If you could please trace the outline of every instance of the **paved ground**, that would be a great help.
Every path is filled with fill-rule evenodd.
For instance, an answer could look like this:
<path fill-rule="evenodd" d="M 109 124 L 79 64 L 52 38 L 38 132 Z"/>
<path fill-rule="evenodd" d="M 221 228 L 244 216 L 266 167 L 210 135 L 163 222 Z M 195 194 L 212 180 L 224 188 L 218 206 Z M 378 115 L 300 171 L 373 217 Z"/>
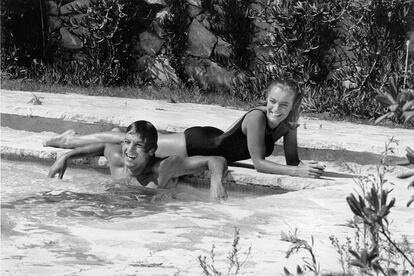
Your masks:
<path fill-rule="evenodd" d="M 72 94 L 67 95 L 35 92 L 35 95 L 42 101 L 42 105 L 35 105 L 29 102 L 33 97 L 33 93 L 25 92 L 1 90 L 1 113 L 12 114 L 29 117 L 33 116 L 62 119 L 72 121 L 94 123 L 107 123 L 125 126 L 138 119 L 144 119 L 152 122 L 159 130 L 179 132 L 190 126 L 201 125 L 211 125 L 225 130 L 234 122 L 243 115 L 243 111 L 233 110 L 218 106 L 181 103 L 169 103 L 165 101 L 155 101 L 109 97 L 95 97 Z M 388 138 L 393 137 L 401 142 L 395 149 L 395 156 L 404 156 L 405 146 L 414 146 L 414 130 L 400 129 L 395 129 L 383 127 L 362 125 L 344 122 L 318 120 L 310 118 L 302 118 L 300 127 L 298 131 L 298 142 L 300 147 L 305 148 L 381 154 L 384 149 L 384 144 Z"/>

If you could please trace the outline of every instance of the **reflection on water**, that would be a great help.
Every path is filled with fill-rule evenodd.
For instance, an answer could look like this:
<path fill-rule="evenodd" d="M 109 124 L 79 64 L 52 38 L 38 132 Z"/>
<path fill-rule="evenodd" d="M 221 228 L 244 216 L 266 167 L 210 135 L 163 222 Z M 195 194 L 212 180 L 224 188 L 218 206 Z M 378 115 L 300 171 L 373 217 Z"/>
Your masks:
<path fill-rule="evenodd" d="M 160 196 L 144 191 L 138 187 L 125 186 L 109 187 L 104 193 L 94 193 L 63 191 L 50 191 L 39 193 L 35 195 L 2 204 L 2 208 L 19 208 L 19 207 L 32 209 L 42 205 L 49 205 L 48 208 L 52 208 L 56 210 L 56 215 L 60 217 L 93 217 L 107 220 L 116 217 L 130 217 L 141 216 L 150 212 L 159 212 L 163 210 L 161 201 L 165 201 L 174 198 L 174 194 L 165 194 Z M 157 204 L 153 203 L 158 200 Z"/>
<path fill-rule="evenodd" d="M 2 208 L 18 213 L 27 217 L 36 217 L 48 219 L 69 218 L 90 218 L 106 220 L 117 218 L 125 218 L 140 217 L 169 210 L 180 210 L 182 205 L 189 202 L 208 202 L 209 190 L 207 186 L 200 184 L 195 186 L 183 183 L 178 184 L 177 188 L 169 192 L 159 193 L 140 187 L 108 179 L 107 175 L 91 169 L 87 170 L 70 168 L 64 180 L 50 179 L 45 177 L 48 168 L 39 164 L 7 161 L 2 163 L 2 173 L 6 176 L 2 184 L 4 193 L 2 193 Z M 258 188 L 254 190 L 245 186 L 239 187 L 233 186 L 227 186 L 230 198 L 239 198 L 280 193 L 269 188 Z"/>

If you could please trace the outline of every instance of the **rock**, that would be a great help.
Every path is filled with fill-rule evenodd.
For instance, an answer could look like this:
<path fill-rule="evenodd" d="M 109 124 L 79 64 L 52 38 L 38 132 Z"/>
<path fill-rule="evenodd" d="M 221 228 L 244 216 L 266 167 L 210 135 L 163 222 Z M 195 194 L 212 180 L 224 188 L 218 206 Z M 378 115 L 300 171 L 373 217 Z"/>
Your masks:
<path fill-rule="evenodd" d="M 208 18 L 209 17 L 205 17 L 202 21 L 200 21 L 203 26 L 207 29 L 210 30 L 211 26 L 210 22 Z"/>
<path fill-rule="evenodd" d="M 199 7 L 189 4 L 189 6 L 188 4 L 186 8 L 187 14 L 188 16 L 193 19 L 194 18 L 199 15 L 202 11 L 203 10 Z"/>
<path fill-rule="evenodd" d="M 63 27 L 58 31 L 60 31 L 61 39 L 61 45 L 63 48 L 70 49 L 81 49 L 83 46 L 83 42 L 75 35 L 70 32 L 64 27 Z"/>
<path fill-rule="evenodd" d="M 274 26 L 273 28 L 272 24 L 265 22 L 261 20 L 255 19 L 253 22 L 253 23 L 255 26 L 257 28 L 261 30 L 269 31 L 270 32 L 274 32 Z"/>
<path fill-rule="evenodd" d="M 163 38 L 165 35 L 165 31 L 162 27 L 160 22 L 157 21 L 159 20 L 153 20 L 151 23 L 149 30 L 153 32 L 155 34 L 160 38 Z"/>
<path fill-rule="evenodd" d="M 217 4 L 214 4 L 213 7 L 214 10 L 217 15 L 221 16 L 225 16 L 225 13 L 222 6 Z"/>
<path fill-rule="evenodd" d="M 157 21 L 162 25 L 166 19 L 171 18 L 172 14 L 171 13 L 170 8 L 166 7 L 157 12 L 154 19 L 155 20 Z"/>
<path fill-rule="evenodd" d="M 90 4 L 90 0 L 75 0 L 60 7 L 60 14 L 63 15 L 80 13 L 79 8 L 83 8 L 88 6 Z"/>
<path fill-rule="evenodd" d="M 54 1 L 50 1 L 46 2 L 46 7 L 45 7 L 47 11 L 48 16 L 49 15 L 56 16 L 58 15 L 58 7 L 56 2 Z"/>
<path fill-rule="evenodd" d="M 147 31 L 144 32 L 139 34 L 139 39 L 141 48 L 146 54 L 154 56 L 158 53 L 165 41 L 161 39 L 155 35 Z"/>
<path fill-rule="evenodd" d="M 148 4 L 152 5 L 156 4 L 160 5 L 165 6 L 167 5 L 165 1 L 163 0 L 143 0 Z"/>
<path fill-rule="evenodd" d="M 150 63 L 152 63 L 151 58 L 149 55 L 144 55 L 139 58 L 138 58 L 131 68 L 134 72 L 142 72 L 146 70 L 149 66 Z"/>
<path fill-rule="evenodd" d="M 84 37 L 82 36 L 88 37 L 90 34 L 89 30 L 85 27 L 81 26 L 76 28 L 71 28 L 69 29 L 71 33 L 72 33 L 79 37 Z"/>
<path fill-rule="evenodd" d="M 48 19 L 49 32 L 53 32 L 59 29 L 62 25 L 62 21 L 57 17 L 53 16 L 49 16 Z"/>
<path fill-rule="evenodd" d="M 202 4 L 201 0 L 186 0 L 187 3 L 193 6 L 195 6 L 201 8 L 202 8 Z"/>
<path fill-rule="evenodd" d="M 414 51 L 414 30 L 410 32 L 406 35 L 409 37 L 409 41 L 410 41 L 408 46 L 410 54 L 411 53 L 413 53 Z M 405 50 L 407 46 L 405 44 Z"/>
<path fill-rule="evenodd" d="M 224 68 L 220 67 L 217 63 L 213 62 L 208 59 L 199 59 L 190 57 L 185 60 L 185 69 L 186 73 L 204 89 L 211 88 L 223 88 L 232 89 L 232 82 L 234 77 L 234 73 L 229 71 Z"/>
<path fill-rule="evenodd" d="M 268 46 L 255 45 L 252 47 L 251 48 L 255 55 L 256 59 L 263 60 L 268 60 L 269 58 L 269 57 L 273 56 L 272 49 L 272 47 Z"/>
<path fill-rule="evenodd" d="M 260 13 L 264 12 L 265 9 L 264 8 L 262 4 L 253 2 L 254 3 L 252 3 L 249 5 L 249 9 L 253 10 Z"/>
<path fill-rule="evenodd" d="M 67 25 L 72 28 L 77 28 L 83 25 L 85 25 L 85 22 L 86 14 L 73 14 L 75 15 L 71 15 L 61 16 L 59 17 L 62 21 L 66 23 L 66 25 Z"/>
<path fill-rule="evenodd" d="M 171 66 L 168 59 L 166 57 L 160 56 L 156 57 L 152 57 L 148 55 L 145 55 L 138 59 L 135 67 L 136 71 L 141 72 L 140 74 L 144 76 L 147 81 L 152 81 L 158 84 L 169 84 L 174 83 L 178 84 L 180 81 L 176 74 L 175 70 Z"/>
<path fill-rule="evenodd" d="M 160 84 L 170 84 L 172 83 L 177 84 L 180 82 L 178 76 L 177 76 L 175 71 L 170 64 L 168 59 L 166 58 L 162 58 L 158 57 L 152 65 L 147 70 L 151 75 L 152 76 L 155 83 Z"/>
<path fill-rule="evenodd" d="M 202 22 L 207 16 L 208 18 L 208 15 L 204 13 L 200 14 L 195 18 L 200 22 Z"/>
<path fill-rule="evenodd" d="M 232 51 L 231 44 L 227 42 L 220 38 L 218 38 L 218 41 L 214 49 L 214 54 L 221 57 L 229 58 L 232 53 Z"/>
<path fill-rule="evenodd" d="M 195 18 L 191 24 L 188 31 L 188 44 L 187 53 L 193 56 L 209 58 L 211 54 L 212 50 L 214 46 L 217 42 L 217 37 L 208 30 L 201 24 Z"/>

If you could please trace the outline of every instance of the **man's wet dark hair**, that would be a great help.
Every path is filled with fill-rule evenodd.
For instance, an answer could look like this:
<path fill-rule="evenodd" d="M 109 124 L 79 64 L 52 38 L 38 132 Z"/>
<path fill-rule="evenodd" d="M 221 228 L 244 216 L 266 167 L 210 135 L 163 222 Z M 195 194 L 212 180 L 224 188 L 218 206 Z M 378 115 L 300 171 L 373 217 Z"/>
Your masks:
<path fill-rule="evenodd" d="M 144 140 L 145 144 L 145 150 L 157 149 L 157 144 L 158 136 L 157 131 L 153 124 L 147 121 L 143 120 L 139 120 L 134 122 L 127 127 L 126 132 L 127 133 L 140 135 L 141 139 Z"/>

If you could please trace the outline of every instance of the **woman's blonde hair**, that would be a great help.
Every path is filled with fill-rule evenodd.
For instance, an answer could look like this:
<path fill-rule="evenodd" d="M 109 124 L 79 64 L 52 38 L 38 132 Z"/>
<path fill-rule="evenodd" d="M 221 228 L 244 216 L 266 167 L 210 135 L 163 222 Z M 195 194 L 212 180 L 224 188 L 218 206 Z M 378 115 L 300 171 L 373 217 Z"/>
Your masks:
<path fill-rule="evenodd" d="M 294 95 L 294 102 L 292 108 L 285 121 L 289 127 L 289 128 L 294 129 L 295 129 L 299 126 L 298 122 L 301 110 L 302 94 L 301 94 L 298 86 L 293 80 L 289 79 L 278 79 L 271 82 L 266 90 L 266 96 L 267 98 L 270 92 L 274 87 L 278 87 L 284 91 L 285 91 L 293 95 Z"/>

